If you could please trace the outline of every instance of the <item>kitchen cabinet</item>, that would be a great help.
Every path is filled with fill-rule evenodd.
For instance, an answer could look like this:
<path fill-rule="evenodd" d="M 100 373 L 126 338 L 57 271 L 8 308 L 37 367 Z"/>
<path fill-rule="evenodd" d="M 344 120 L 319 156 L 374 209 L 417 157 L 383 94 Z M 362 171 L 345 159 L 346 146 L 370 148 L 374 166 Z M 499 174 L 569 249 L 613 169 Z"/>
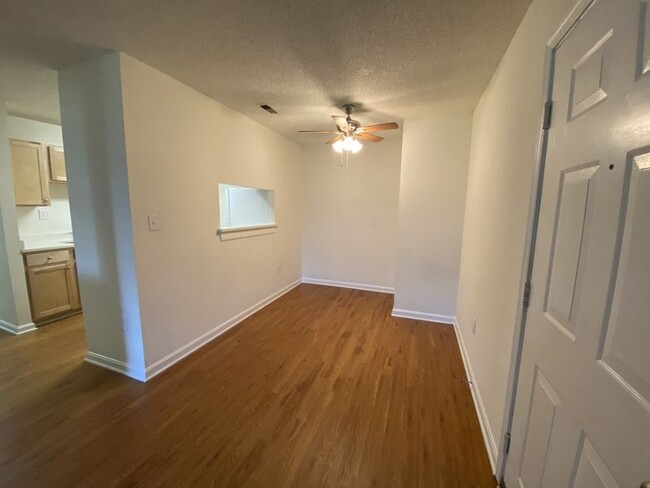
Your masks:
<path fill-rule="evenodd" d="M 50 178 L 52 182 L 66 182 L 67 178 L 65 162 L 64 151 L 63 147 L 57 146 L 48 146 Z"/>
<path fill-rule="evenodd" d="M 37 143 L 11 139 L 10 144 L 16 206 L 51 206 L 48 180 L 47 153 L 44 145 Z"/>
<path fill-rule="evenodd" d="M 24 259 L 33 321 L 38 325 L 49 321 L 80 312 L 81 307 L 74 254 L 74 248 L 64 249 L 24 252 Z"/>

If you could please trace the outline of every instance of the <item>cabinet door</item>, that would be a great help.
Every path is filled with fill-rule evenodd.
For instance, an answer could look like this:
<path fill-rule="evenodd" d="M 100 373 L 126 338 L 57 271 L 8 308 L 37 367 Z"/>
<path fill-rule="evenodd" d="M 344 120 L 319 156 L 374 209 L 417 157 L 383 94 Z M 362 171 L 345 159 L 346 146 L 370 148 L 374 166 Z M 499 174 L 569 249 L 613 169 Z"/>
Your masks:
<path fill-rule="evenodd" d="M 15 196 L 16 200 L 16 205 L 23 206 L 50 206 L 50 199 L 47 172 L 46 157 L 46 152 L 43 145 L 36 143 L 15 140 L 11 140 L 11 154 Z"/>
<path fill-rule="evenodd" d="M 67 180 L 64 152 L 63 148 L 59 146 L 48 146 L 50 177 L 52 181 L 59 182 L 66 182 Z"/>
<path fill-rule="evenodd" d="M 28 268 L 27 272 L 31 297 L 31 301 L 33 318 L 36 323 L 41 322 L 52 316 L 79 309 L 80 305 L 74 264 L 69 262 Z"/>
<path fill-rule="evenodd" d="M 67 280 L 71 305 L 73 310 L 81 310 L 81 305 L 78 281 L 77 275 L 76 262 L 73 257 L 74 252 L 70 250 L 71 256 L 67 269 Z"/>

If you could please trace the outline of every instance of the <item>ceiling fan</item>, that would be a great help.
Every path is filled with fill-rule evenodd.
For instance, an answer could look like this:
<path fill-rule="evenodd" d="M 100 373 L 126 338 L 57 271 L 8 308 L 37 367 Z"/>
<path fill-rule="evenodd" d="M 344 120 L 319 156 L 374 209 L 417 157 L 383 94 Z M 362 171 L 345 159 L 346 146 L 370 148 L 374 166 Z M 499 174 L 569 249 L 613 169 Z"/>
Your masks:
<path fill-rule="evenodd" d="M 373 142 L 380 142 L 384 138 L 371 133 L 386 130 L 399 129 L 398 123 L 393 122 L 361 126 L 360 122 L 351 118 L 351 114 L 355 111 L 355 104 L 345 104 L 342 108 L 346 115 L 346 117 L 334 115 L 332 117 L 336 125 L 336 130 L 297 131 L 301 133 L 337 134 L 325 142 L 332 145 L 336 152 L 341 153 L 344 151 L 356 153 L 363 147 L 359 140 Z"/>

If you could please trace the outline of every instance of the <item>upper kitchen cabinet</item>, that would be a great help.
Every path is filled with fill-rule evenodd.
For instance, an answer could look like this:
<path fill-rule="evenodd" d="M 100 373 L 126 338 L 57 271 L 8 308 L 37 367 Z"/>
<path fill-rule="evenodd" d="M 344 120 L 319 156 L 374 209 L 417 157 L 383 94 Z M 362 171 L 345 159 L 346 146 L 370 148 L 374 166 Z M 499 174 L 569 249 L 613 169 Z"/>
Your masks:
<path fill-rule="evenodd" d="M 48 146 L 50 177 L 53 182 L 66 182 L 67 178 L 64 154 L 64 150 L 63 147 L 57 146 Z"/>
<path fill-rule="evenodd" d="M 47 206 L 51 205 L 48 181 L 47 154 L 45 146 L 38 143 L 16 140 L 12 139 L 10 143 L 16 205 L 23 206 Z"/>

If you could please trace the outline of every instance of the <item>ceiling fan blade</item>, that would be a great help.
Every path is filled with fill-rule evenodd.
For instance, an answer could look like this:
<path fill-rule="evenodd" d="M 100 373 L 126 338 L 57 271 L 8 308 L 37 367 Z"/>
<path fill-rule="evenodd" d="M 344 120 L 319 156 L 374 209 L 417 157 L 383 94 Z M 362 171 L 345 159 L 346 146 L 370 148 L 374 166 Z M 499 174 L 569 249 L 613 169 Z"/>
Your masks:
<path fill-rule="evenodd" d="M 313 131 L 306 130 L 302 130 L 300 131 L 296 131 L 299 133 L 305 133 L 324 134 L 336 134 L 339 132 L 335 130 L 311 130 Z"/>
<path fill-rule="evenodd" d="M 385 138 L 371 134 L 361 133 L 360 133 L 353 135 L 357 138 L 368 141 L 373 142 L 379 142 Z"/>
<path fill-rule="evenodd" d="M 344 137 L 340 134 L 339 134 L 326 141 L 326 144 L 332 144 L 343 138 Z"/>
<path fill-rule="evenodd" d="M 362 127 L 359 129 L 364 132 L 372 132 L 388 130 L 398 129 L 399 127 L 397 123 L 393 122 L 376 124 L 371 125 Z"/>
<path fill-rule="evenodd" d="M 342 116 L 332 115 L 332 117 L 336 124 L 339 129 L 344 132 L 348 132 L 350 129 L 350 127 L 345 117 Z"/>

